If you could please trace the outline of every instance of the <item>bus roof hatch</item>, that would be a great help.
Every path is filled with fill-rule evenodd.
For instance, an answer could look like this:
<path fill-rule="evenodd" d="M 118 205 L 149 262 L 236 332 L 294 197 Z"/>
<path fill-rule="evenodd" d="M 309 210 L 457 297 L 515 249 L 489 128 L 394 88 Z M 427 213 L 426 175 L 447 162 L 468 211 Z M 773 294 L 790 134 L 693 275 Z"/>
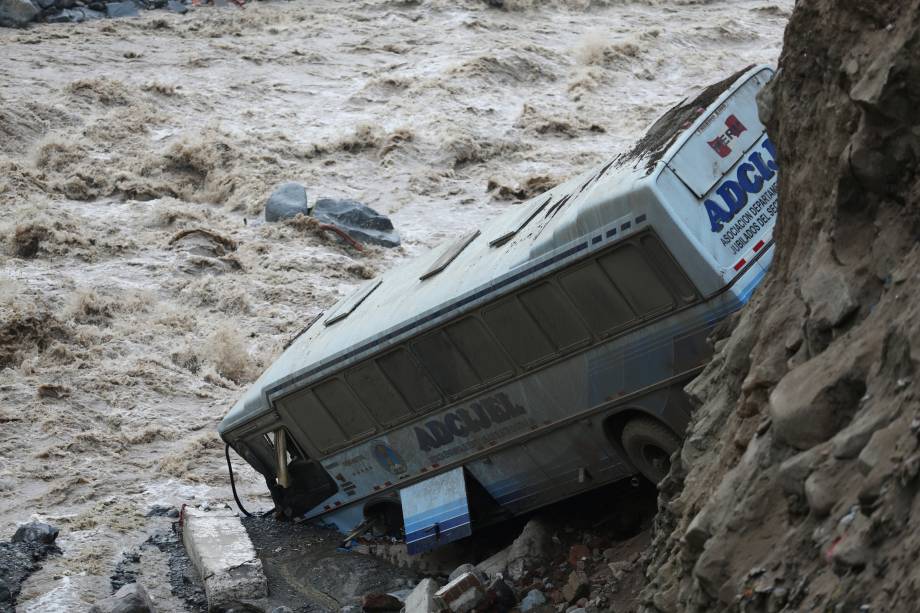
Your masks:
<path fill-rule="evenodd" d="M 441 272 L 480 234 L 480 230 L 476 229 L 467 233 L 453 243 L 448 246 L 445 250 L 426 272 L 419 277 L 420 280 L 425 280 Z"/>
<path fill-rule="evenodd" d="M 374 291 L 381 285 L 382 279 L 378 278 L 372 280 L 360 287 L 348 298 L 337 307 L 332 309 L 327 317 L 324 321 L 324 325 L 328 326 L 347 317 L 351 313 Z"/>

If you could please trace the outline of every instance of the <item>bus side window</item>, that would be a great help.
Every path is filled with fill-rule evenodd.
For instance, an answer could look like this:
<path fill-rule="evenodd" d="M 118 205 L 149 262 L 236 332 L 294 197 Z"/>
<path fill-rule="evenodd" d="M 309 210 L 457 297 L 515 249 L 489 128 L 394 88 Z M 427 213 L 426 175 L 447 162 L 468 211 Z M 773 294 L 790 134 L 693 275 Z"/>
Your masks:
<path fill-rule="evenodd" d="M 686 303 L 694 302 L 698 297 L 698 293 L 686 275 L 677 263 L 667 252 L 657 237 L 651 234 L 647 234 L 641 238 L 641 245 L 644 252 L 651 262 L 664 277 L 667 284 L 676 296 Z"/>
<path fill-rule="evenodd" d="M 513 375 L 513 368 L 500 348 L 489 335 L 482 323 L 474 317 L 467 317 L 445 327 L 445 332 L 456 347 L 464 356 L 476 372 L 482 383 L 487 383 Z"/>
<path fill-rule="evenodd" d="M 333 378 L 314 386 L 313 390 L 317 397 L 336 421 L 341 427 L 348 439 L 354 439 L 374 431 L 375 427 L 372 421 L 346 384 L 337 378 Z"/>
<path fill-rule="evenodd" d="M 612 252 L 602 256 L 597 260 L 609 277 L 641 316 L 671 308 L 674 302 L 670 293 L 658 275 L 645 259 L 637 246 L 627 243 Z"/>
<path fill-rule="evenodd" d="M 368 361 L 349 370 L 344 374 L 346 381 L 361 401 L 379 422 L 384 425 L 392 425 L 412 415 L 410 408 L 396 390 L 378 369 L 374 361 Z"/>
<path fill-rule="evenodd" d="M 440 394 L 426 373 L 422 370 L 408 351 L 402 347 L 397 349 L 377 359 L 377 363 L 381 370 L 414 411 L 419 412 L 435 407 L 441 403 L 441 398 Z"/>
<path fill-rule="evenodd" d="M 346 436 L 339 425 L 326 410 L 310 389 L 305 389 L 277 401 L 282 409 L 302 426 L 302 430 L 309 438 L 311 443 L 323 453 L 343 444 L 346 440 Z"/>
<path fill-rule="evenodd" d="M 528 366 L 554 353 L 555 349 L 553 345 L 514 296 L 496 305 L 483 311 L 483 319 L 493 334 L 516 362 L 522 366 Z"/>
<path fill-rule="evenodd" d="M 548 335 L 560 352 L 589 340 L 589 334 L 569 303 L 555 286 L 549 283 L 542 283 L 520 293 L 519 297 L 525 308 L 539 325 Z"/>
<path fill-rule="evenodd" d="M 600 336 L 622 328 L 636 318 L 629 305 L 595 261 L 586 264 L 560 274 L 559 279 L 562 286 L 571 298 L 576 307 L 593 331 Z"/>
<path fill-rule="evenodd" d="M 454 396 L 479 385 L 481 381 L 465 358 L 454 346 L 444 331 L 438 331 L 425 335 L 410 343 L 413 350 L 441 390 L 449 396 Z"/>

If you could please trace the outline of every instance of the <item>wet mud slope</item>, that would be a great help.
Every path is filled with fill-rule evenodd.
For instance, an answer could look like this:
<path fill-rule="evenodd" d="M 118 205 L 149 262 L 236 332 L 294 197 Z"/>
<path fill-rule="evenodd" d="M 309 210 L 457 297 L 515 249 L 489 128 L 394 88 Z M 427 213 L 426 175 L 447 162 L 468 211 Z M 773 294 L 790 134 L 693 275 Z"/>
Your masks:
<path fill-rule="evenodd" d="M 60 527 L 60 550 L 23 582 L 16 604 L 21 612 L 79 611 L 114 591 L 112 577 L 128 555 L 143 553 L 128 566 L 162 610 L 185 611 L 186 597 L 172 593 L 168 553 L 147 540 L 169 531 L 172 519 L 149 514 L 151 510 L 232 501 L 216 425 L 232 403 L 306 322 L 371 276 L 478 225 L 535 193 L 624 151 L 667 107 L 751 63 L 775 62 L 792 2 L 652 0 L 629 2 L 507 0 L 501 10 L 478 1 L 317 0 L 194 9 L 184 16 L 154 10 L 134 19 L 34 26 L 24 30 L 0 29 L 0 449 L 0 538 L 9 538 L 19 524 L 36 518 Z M 306 184 L 311 202 L 322 196 L 355 198 L 390 216 L 403 239 L 398 249 L 371 247 L 360 253 L 307 225 L 263 222 L 262 207 L 273 186 L 286 180 Z M 238 488 L 251 511 L 272 507 L 261 478 L 235 459 Z"/>
<path fill-rule="evenodd" d="M 761 112 L 779 152 L 781 207 L 775 233 L 777 257 L 765 284 L 717 341 L 718 356 L 689 389 L 699 405 L 678 462 L 663 485 L 644 603 L 647 611 L 914 611 L 920 596 L 916 563 L 920 550 L 920 400 L 917 386 L 920 325 L 917 309 L 920 292 L 920 174 L 920 88 L 920 7 L 917 2 L 883 1 L 870 4 L 815 0 L 797 4 L 786 33 L 778 76 L 761 97 Z"/>

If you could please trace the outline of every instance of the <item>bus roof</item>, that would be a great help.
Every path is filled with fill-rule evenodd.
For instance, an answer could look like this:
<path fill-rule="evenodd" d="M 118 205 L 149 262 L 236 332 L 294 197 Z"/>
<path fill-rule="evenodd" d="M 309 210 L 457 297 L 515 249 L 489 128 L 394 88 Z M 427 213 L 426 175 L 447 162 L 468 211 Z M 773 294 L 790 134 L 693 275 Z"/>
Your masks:
<path fill-rule="evenodd" d="M 268 410 L 267 399 L 295 380 L 305 379 L 303 384 L 327 375 L 323 364 L 335 361 L 337 370 L 391 344 L 409 324 L 416 323 L 413 335 L 436 325 L 446 317 L 458 314 L 456 309 L 442 316 L 438 311 L 459 298 L 495 293 L 498 279 L 507 279 L 531 263 L 547 262 L 573 242 L 606 227 L 643 215 L 648 199 L 629 198 L 648 180 L 652 180 L 705 116 L 701 108 L 714 108 L 731 93 L 728 88 L 750 70 L 746 69 L 705 90 L 690 103 L 685 101 L 666 112 L 633 149 L 505 212 L 479 230 L 439 246 L 367 282 L 327 311 L 291 344 L 237 402 L 219 426 L 222 434 Z M 374 347 L 341 361 L 341 355 L 369 345 Z M 696 122 L 687 122 L 680 109 L 696 118 Z"/>

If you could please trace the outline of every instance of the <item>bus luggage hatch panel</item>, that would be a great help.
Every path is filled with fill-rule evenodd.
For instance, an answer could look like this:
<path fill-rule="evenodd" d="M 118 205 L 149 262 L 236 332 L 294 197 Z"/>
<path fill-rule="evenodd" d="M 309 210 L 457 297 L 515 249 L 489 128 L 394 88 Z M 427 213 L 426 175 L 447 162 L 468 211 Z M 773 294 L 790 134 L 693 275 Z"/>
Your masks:
<path fill-rule="evenodd" d="M 415 484 L 401 490 L 400 495 L 404 519 L 407 550 L 410 555 L 423 552 L 470 535 L 471 531 L 470 515 L 463 467 L 460 467 Z"/>

